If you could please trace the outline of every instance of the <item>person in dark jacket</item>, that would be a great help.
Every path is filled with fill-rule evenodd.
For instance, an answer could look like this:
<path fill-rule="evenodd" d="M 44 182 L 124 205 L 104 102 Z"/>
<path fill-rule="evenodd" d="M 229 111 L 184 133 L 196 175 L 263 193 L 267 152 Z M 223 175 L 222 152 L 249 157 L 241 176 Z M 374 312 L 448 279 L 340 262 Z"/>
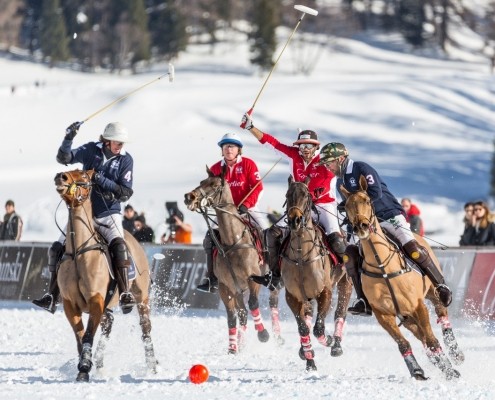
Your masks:
<path fill-rule="evenodd" d="M 136 231 L 136 228 L 134 222 L 137 216 L 137 214 L 133 207 L 129 204 L 125 206 L 124 211 L 124 215 L 122 223 L 123 224 L 123 228 L 129 232 L 130 232 L 133 236 Z"/>
<path fill-rule="evenodd" d="M 128 130 L 119 122 L 112 122 L 107 125 L 97 142 L 89 142 L 75 149 L 72 149 L 73 138 L 77 135 L 81 122 L 75 122 L 66 129 L 65 136 L 56 156 L 57 162 L 63 165 L 81 163 L 84 170 L 95 170 L 92 180 L 94 184 L 91 195 L 95 229 L 103 236 L 108 243 L 120 295 L 119 303 L 124 313 L 130 312 L 135 304 L 135 299 L 129 288 L 128 272 L 130 264 L 130 259 L 124 239 L 124 233 L 121 214 L 121 202 L 127 202 L 133 193 L 132 187 L 133 181 L 133 157 L 123 149 L 123 144 L 129 141 Z M 53 243 L 48 252 L 48 268 L 52 272 L 49 290 L 42 298 L 33 300 L 34 304 L 54 314 L 60 291 L 57 282 L 57 267 L 65 251 L 65 234 Z"/>
<path fill-rule="evenodd" d="M 374 208 L 375 214 L 382 228 L 394 237 L 401 243 L 403 251 L 417 264 L 424 274 L 428 276 L 435 287 L 444 306 L 448 306 L 452 299 L 452 292 L 445 282 L 442 274 L 432 259 L 427 249 L 420 245 L 416 240 L 407 223 L 404 210 L 375 169 L 366 163 L 350 159 L 348 149 L 341 143 L 332 142 L 322 148 L 320 155 L 320 163 L 324 165 L 338 177 L 337 187 L 339 191 L 342 184 L 349 192 L 354 193 L 359 190 L 359 180 L 361 176 L 365 177 L 368 184 L 367 193 L 370 198 Z M 359 251 L 356 245 L 349 245 L 346 250 L 349 260 L 346 264 L 346 269 L 353 282 L 358 298 L 356 304 L 349 308 L 349 312 L 356 315 L 371 315 L 371 309 L 361 287 L 359 257 Z"/>
<path fill-rule="evenodd" d="M 154 243 L 154 233 L 153 229 L 146 224 L 145 216 L 142 214 L 136 217 L 134 221 L 135 229 L 134 236 L 137 241 L 141 243 Z"/>
<path fill-rule="evenodd" d="M 6 213 L 4 216 L 3 222 L 0 229 L 0 240 L 8 240 L 19 241 L 22 233 L 23 222 L 20 216 L 16 213 L 15 208 L 15 204 L 12 200 L 8 200 L 5 205 Z"/>
<path fill-rule="evenodd" d="M 486 203 L 482 201 L 474 202 L 473 209 L 473 214 L 470 223 L 466 224 L 465 229 L 461 237 L 460 246 L 491 246 L 495 245 L 495 224 L 492 219 L 489 207 Z"/>
<path fill-rule="evenodd" d="M 401 204 L 406 214 L 406 221 L 410 224 L 410 228 L 412 232 L 417 234 L 424 237 L 424 231 L 423 222 L 420 216 L 420 211 L 418 207 L 414 204 L 413 204 L 409 198 L 404 198 L 401 200 Z"/>

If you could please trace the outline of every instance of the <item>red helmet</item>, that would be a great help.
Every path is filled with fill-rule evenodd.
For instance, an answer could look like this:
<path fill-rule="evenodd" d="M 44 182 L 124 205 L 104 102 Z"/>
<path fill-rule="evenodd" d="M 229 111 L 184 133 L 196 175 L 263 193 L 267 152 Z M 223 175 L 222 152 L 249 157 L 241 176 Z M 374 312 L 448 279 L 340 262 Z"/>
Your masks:
<path fill-rule="evenodd" d="M 316 132 L 315 132 L 311 130 L 304 130 L 299 133 L 297 141 L 295 141 L 292 145 L 297 146 L 301 144 L 307 144 L 305 143 L 313 144 L 317 146 L 321 145 L 320 144 Z"/>

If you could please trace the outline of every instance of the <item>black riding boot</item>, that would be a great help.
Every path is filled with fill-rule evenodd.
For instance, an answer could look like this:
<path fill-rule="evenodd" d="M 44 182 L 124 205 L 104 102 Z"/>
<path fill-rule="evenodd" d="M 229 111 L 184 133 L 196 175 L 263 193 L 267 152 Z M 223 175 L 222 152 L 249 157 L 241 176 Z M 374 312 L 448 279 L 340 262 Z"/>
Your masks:
<path fill-rule="evenodd" d="M 65 246 L 61 243 L 55 240 L 52 244 L 48 252 L 48 267 L 51 274 L 50 283 L 48 291 L 42 298 L 32 300 L 32 303 L 44 309 L 53 314 L 56 311 L 60 292 L 57 281 L 57 267 L 65 252 Z"/>
<path fill-rule="evenodd" d="M 340 232 L 334 232 L 327 235 L 326 238 L 329 245 L 332 250 L 336 255 L 340 264 L 344 264 L 343 258 L 346 251 L 346 244 Z"/>
<path fill-rule="evenodd" d="M 359 253 L 359 248 L 355 245 L 347 245 L 344 259 L 346 259 L 345 263 L 347 274 L 352 280 L 357 297 L 357 299 L 353 306 L 348 308 L 348 312 L 354 315 L 367 316 L 372 316 L 372 309 L 362 289 L 360 274 L 360 267 L 362 259 Z"/>
<path fill-rule="evenodd" d="M 419 244 L 415 239 L 403 245 L 403 249 L 407 256 L 412 259 L 425 275 L 429 278 L 438 294 L 440 300 L 445 307 L 449 306 L 452 300 L 452 293 L 449 287 L 445 283 L 444 277 L 432 259 L 427 249 Z"/>
<path fill-rule="evenodd" d="M 203 242 L 203 246 L 206 254 L 207 274 L 204 281 L 199 285 L 198 285 L 196 289 L 203 292 L 212 293 L 216 293 L 218 290 L 218 280 L 214 273 L 213 268 L 213 255 L 214 243 L 209 230 L 208 231 Z M 218 237 L 217 233 L 214 234 Z"/>
<path fill-rule="evenodd" d="M 119 304 L 124 314 L 131 312 L 133 307 L 136 303 L 134 296 L 130 290 L 128 274 L 130 263 L 126 245 L 124 239 L 118 237 L 113 239 L 109 246 L 113 266 L 117 281 L 117 285 L 120 293 Z"/>
<path fill-rule="evenodd" d="M 279 260 L 280 262 L 280 249 L 283 238 L 283 232 L 282 228 L 274 225 L 265 231 L 265 241 L 267 246 L 268 256 L 269 273 L 262 276 L 253 275 L 249 277 L 256 283 L 266 286 L 271 291 L 281 288 L 281 274 Z"/>

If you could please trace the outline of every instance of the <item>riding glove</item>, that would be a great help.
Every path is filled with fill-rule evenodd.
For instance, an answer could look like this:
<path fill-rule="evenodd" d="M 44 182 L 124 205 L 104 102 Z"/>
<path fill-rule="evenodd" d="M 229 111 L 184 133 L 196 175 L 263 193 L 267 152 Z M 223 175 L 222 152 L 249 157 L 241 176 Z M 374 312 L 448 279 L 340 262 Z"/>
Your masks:
<path fill-rule="evenodd" d="M 240 214 L 247 214 L 248 212 L 248 208 L 243 204 L 241 204 L 238 208 L 239 215 Z"/>
<path fill-rule="evenodd" d="M 76 135 L 77 135 L 79 127 L 83 124 L 80 122 L 74 122 L 68 127 L 67 127 L 66 131 L 65 140 L 73 140 Z"/>
<path fill-rule="evenodd" d="M 243 117 L 242 116 L 241 127 L 244 127 L 244 129 L 249 130 L 253 128 L 253 121 L 251 117 L 248 113 L 245 113 Z"/>

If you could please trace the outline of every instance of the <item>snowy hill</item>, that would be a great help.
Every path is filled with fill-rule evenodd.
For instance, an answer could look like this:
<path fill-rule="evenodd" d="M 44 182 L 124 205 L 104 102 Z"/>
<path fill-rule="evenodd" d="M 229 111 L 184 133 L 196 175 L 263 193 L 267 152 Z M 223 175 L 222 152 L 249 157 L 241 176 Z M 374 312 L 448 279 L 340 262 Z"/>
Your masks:
<path fill-rule="evenodd" d="M 288 47 L 260 99 L 253 114 L 255 125 L 287 142 L 293 141 L 298 129 L 312 129 L 318 132 L 322 142 L 339 141 L 347 145 L 353 158 L 371 163 L 379 172 L 397 197 L 411 197 L 422 211 L 427 231 L 436 231 L 430 238 L 441 243 L 455 246 L 462 231 L 462 206 L 465 201 L 487 197 L 493 134 L 495 130 L 494 103 L 495 82 L 486 62 L 478 59 L 470 62 L 428 58 L 402 53 L 376 36 L 370 41 L 339 39 L 323 50 L 313 74 L 306 76 L 292 74 L 295 51 Z M 133 141 L 126 147 L 135 159 L 135 193 L 130 202 L 138 211 L 145 211 L 148 221 L 160 237 L 166 216 L 164 202 L 177 200 L 181 205 L 184 193 L 194 188 L 205 175 L 204 168 L 218 160 L 221 153 L 215 142 L 226 132 L 238 132 L 245 140 L 245 154 L 256 160 L 263 176 L 279 158 L 274 152 L 259 145 L 249 133 L 242 132 L 239 125 L 243 112 L 250 108 L 267 74 L 258 74 L 249 64 L 246 42 L 208 48 L 192 48 L 175 63 L 176 82 L 159 81 L 91 119 L 82 126 L 74 145 L 97 139 L 107 122 L 119 120 L 128 127 Z M 0 149 L 0 185 L 3 201 L 12 198 L 25 221 L 24 240 L 52 241 L 59 235 L 53 219 L 59 200 L 53 185 L 54 173 L 75 167 L 56 164 L 55 156 L 66 126 L 75 121 L 82 120 L 114 100 L 166 72 L 166 66 L 137 76 L 100 74 L 91 75 L 22 62 L 16 62 L 3 58 L 0 62 L 0 101 L 3 144 Z M 282 160 L 266 178 L 261 210 L 282 208 L 289 166 Z M 205 231 L 204 222 L 200 216 L 185 212 L 186 220 L 194 224 L 194 240 L 200 243 Z M 64 224 L 65 211 L 62 206 L 57 215 L 58 224 Z"/>

